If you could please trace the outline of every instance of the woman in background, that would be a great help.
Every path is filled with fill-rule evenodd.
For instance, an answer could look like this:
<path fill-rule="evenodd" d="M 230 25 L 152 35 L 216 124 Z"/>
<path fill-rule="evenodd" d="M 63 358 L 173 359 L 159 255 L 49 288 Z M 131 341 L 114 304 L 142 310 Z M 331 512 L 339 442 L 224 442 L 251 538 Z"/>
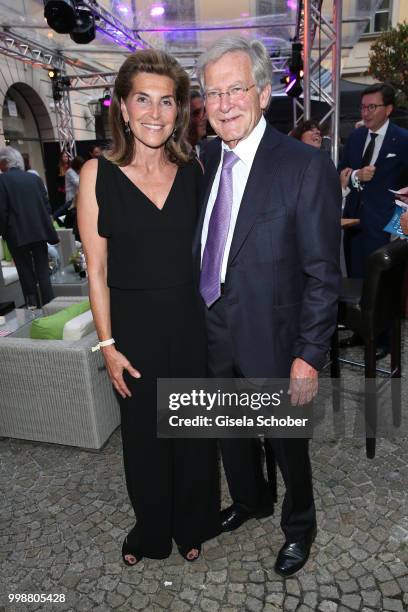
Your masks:
<path fill-rule="evenodd" d="M 289 134 L 289 136 L 293 137 L 302 142 L 320 149 L 322 145 L 322 131 L 318 122 L 313 120 L 307 120 L 309 121 L 300 122 Z M 340 174 L 340 180 L 343 194 L 343 198 L 347 196 L 348 190 L 348 184 L 352 171 L 350 168 L 344 168 Z"/>
<path fill-rule="evenodd" d="M 322 134 L 321 129 L 317 121 L 309 120 L 300 123 L 294 128 L 293 128 L 289 134 L 290 136 L 307 144 L 315 147 L 320 149 L 322 144 Z"/>
<path fill-rule="evenodd" d="M 57 169 L 57 179 L 56 183 L 57 193 L 57 204 L 56 208 L 59 208 L 65 204 L 65 175 L 70 166 L 70 159 L 68 154 L 66 151 L 62 151 L 60 155 L 59 161 Z"/>

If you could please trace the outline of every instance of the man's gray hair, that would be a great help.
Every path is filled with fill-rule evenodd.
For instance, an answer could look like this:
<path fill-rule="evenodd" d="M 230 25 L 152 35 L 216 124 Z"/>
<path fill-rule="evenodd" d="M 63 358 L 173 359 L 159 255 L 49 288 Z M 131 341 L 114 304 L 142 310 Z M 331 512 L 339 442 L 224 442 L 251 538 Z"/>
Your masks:
<path fill-rule="evenodd" d="M 0 148 L 0 162 L 6 161 L 9 169 L 12 168 L 17 168 L 24 171 L 25 169 L 23 157 L 19 151 L 9 146 Z"/>
<path fill-rule="evenodd" d="M 259 92 L 263 90 L 266 85 L 271 84 L 272 80 L 272 64 L 265 46 L 260 40 L 250 40 L 243 37 L 236 37 L 230 36 L 218 39 L 212 46 L 199 57 L 196 69 L 197 78 L 203 91 L 204 91 L 204 73 L 206 66 L 210 63 L 218 60 L 227 53 L 240 51 L 245 53 L 251 58 L 253 76 Z"/>

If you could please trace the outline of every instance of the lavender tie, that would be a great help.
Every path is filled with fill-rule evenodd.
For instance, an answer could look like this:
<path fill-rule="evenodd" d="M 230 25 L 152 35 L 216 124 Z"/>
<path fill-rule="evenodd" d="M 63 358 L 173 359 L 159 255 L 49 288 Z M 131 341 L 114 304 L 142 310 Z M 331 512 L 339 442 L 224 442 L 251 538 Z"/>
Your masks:
<path fill-rule="evenodd" d="M 200 281 L 200 292 L 208 308 L 220 297 L 221 293 L 220 280 L 223 257 L 230 223 L 233 195 L 232 168 L 239 160 L 234 152 L 224 150 L 223 163 L 217 196 L 214 205 L 210 218 L 206 243 L 203 255 L 202 266 Z"/>

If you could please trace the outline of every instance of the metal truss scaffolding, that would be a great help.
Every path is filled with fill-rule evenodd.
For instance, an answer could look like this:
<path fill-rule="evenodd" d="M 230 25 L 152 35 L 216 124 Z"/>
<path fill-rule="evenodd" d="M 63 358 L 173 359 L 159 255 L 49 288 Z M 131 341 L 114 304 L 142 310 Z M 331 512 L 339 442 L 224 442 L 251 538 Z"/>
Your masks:
<path fill-rule="evenodd" d="M 60 90 L 60 100 L 54 100 L 55 106 L 56 117 L 58 136 L 61 151 L 66 151 L 71 159 L 76 156 L 76 144 L 75 140 L 71 106 L 70 102 L 69 85 L 69 79 L 65 80 L 64 75 L 62 75 Z"/>
<path fill-rule="evenodd" d="M 329 110 L 325 116 L 321 119 L 320 124 L 331 119 L 331 131 L 332 155 L 333 162 L 337 165 L 338 159 L 338 149 L 340 108 L 340 81 L 341 59 L 342 21 L 342 0 L 332 0 L 332 14 L 331 19 L 325 18 L 321 13 L 323 0 L 299 0 L 297 35 L 299 40 L 303 42 L 303 62 L 304 66 L 303 89 L 303 103 L 299 100 L 294 101 L 294 120 L 296 124 L 302 118 L 306 120 L 310 119 L 311 107 L 311 99 L 313 94 L 328 104 Z M 319 77 L 323 62 L 331 59 L 331 80 L 329 86 L 321 87 Z M 319 31 L 319 40 L 323 38 L 326 42 L 325 47 L 319 48 L 317 58 L 313 60 L 312 55 L 316 31 Z M 297 110 L 301 110 L 301 114 L 298 118 Z"/>
<path fill-rule="evenodd" d="M 6 31 L 0 31 L 0 53 L 17 60 L 48 70 L 52 68 L 58 71 L 62 79 L 66 74 L 66 62 L 62 54 L 55 52 L 27 39 L 24 39 Z M 76 150 L 69 93 L 69 89 L 66 84 L 64 86 L 63 79 L 60 88 L 60 95 L 58 100 L 54 99 L 57 129 L 59 143 L 61 151 L 65 150 L 71 158 L 75 156 Z"/>
<path fill-rule="evenodd" d="M 53 68 L 59 71 L 59 99 L 54 100 L 58 138 L 61 151 L 66 151 L 71 158 L 75 156 L 76 149 L 69 93 L 70 89 L 83 89 L 97 87 L 110 87 L 116 75 L 111 74 L 102 76 L 98 74 L 79 76 L 66 76 L 67 65 L 75 66 L 76 62 L 72 61 L 62 53 L 48 49 L 33 41 L 19 36 L 5 28 L 0 33 L 0 53 L 7 56 L 24 62 L 40 68 L 47 69 Z M 91 9 L 95 17 L 96 28 L 111 39 L 114 43 L 126 48 L 131 51 L 147 46 L 135 31 L 129 28 L 119 19 L 95 0 L 83 0 L 85 4 Z M 88 85 L 82 87 L 80 81 L 87 78 Z"/>
<path fill-rule="evenodd" d="M 72 90 L 82 90 L 103 88 L 104 89 L 109 89 L 113 87 L 117 72 L 110 73 L 99 73 L 75 75 L 71 75 L 68 77 L 70 82 L 69 89 Z"/>
<path fill-rule="evenodd" d="M 63 70 L 65 63 L 61 55 L 33 42 L 17 36 L 7 31 L 0 31 L 0 53 L 7 56 L 35 66 L 47 69 L 53 67 L 59 70 Z"/>
<path fill-rule="evenodd" d="M 294 122 L 310 118 L 311 102 L 312 95 L 318 97 L 329 105 L 329 110 L 321 122 L 331 119 L 332 157 L 336 164 L 338 159 L 339 110 L 339 96 L 341 53 L 342 0 L 329 0 L 332 4 L 332 16 L 328 19 L 321 14 L 323 0 L 298 0 L 297 26 L 295 39 L 303 43 L 303 59 L 304 69 L 303 86 L 304 98 L 294 100 Z M 32 41 L 26 40 L 8 31 L 0 31 L 0 53 L 42 68 L 56 68 L 62 78 L 59 99 L 55 101 L 58 136 L 61 150 L 66 150 L 70 156 L 74 156 L 76 152 L 69 91 L 112 87 L 116 74 L 112 73 L 93 73 L 91 66 L 85 66 L 91 73 L 79 75 L 66 75 L 67 65 L 75 65 L 64 54 L 47 49 Z M 97 29 L 112 39 L 116 44 L 133 51 L 147 45 L 135 30 L 129 28 L 114 15 L 98 4 L 97 0 L 84 0 L 85 4 L 91 9 L 95 17 Z M 329 86 L 321 87 L 319 75 L 324 62 L 331 60 L 331 71 L 332 77 Z M 284 57 L 271 57 L 275 72 L 284 72 L 290 58 Z M 319 48 L 317 58 L 311 57 L 317 31 L 320 39 L 325 39 L 325 48 Z"/>
<path fill-rule="evenodd" d="M 92 12 L 95 18 L 96 28 L 112 39 L 115 44 L 127 47 L 128 50 L 135 51 L 139 48 L 143 48 L 147 46 L 145 42 L 141 40 L 139 34 L 132 29 L 128 28 L 124 23 L 113 14 L 98 3 L 97 0 L 83 0 L 83 2 Z"/>

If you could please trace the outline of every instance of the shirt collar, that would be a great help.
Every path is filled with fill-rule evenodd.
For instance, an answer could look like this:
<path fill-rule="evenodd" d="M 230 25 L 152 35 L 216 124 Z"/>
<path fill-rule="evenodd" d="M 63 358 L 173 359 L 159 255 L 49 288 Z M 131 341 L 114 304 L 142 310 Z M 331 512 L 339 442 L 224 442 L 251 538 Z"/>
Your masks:
<path fill-rule="evenodd" d="M 389 119 L 387 119 L 387 120 L 379 129 L 374 132 L 371 130 L 369 130 L 369 134 L 374 133 L 384 137 L 388 128 L 389 123 Z"/>
<path fill-rule="evenodd" d="M 222 149 L 227 151 L 232 150 L 239 158 L 243 162 L 250 167 L 251 167 L 253 161 L 257 150 L 266 128 L 266 121 L 263 115 L 262 115 L 259 121 L 248 137 L 238 143 L 234 149 L 230 149 L 223 141 L 222 145 Z"/>

